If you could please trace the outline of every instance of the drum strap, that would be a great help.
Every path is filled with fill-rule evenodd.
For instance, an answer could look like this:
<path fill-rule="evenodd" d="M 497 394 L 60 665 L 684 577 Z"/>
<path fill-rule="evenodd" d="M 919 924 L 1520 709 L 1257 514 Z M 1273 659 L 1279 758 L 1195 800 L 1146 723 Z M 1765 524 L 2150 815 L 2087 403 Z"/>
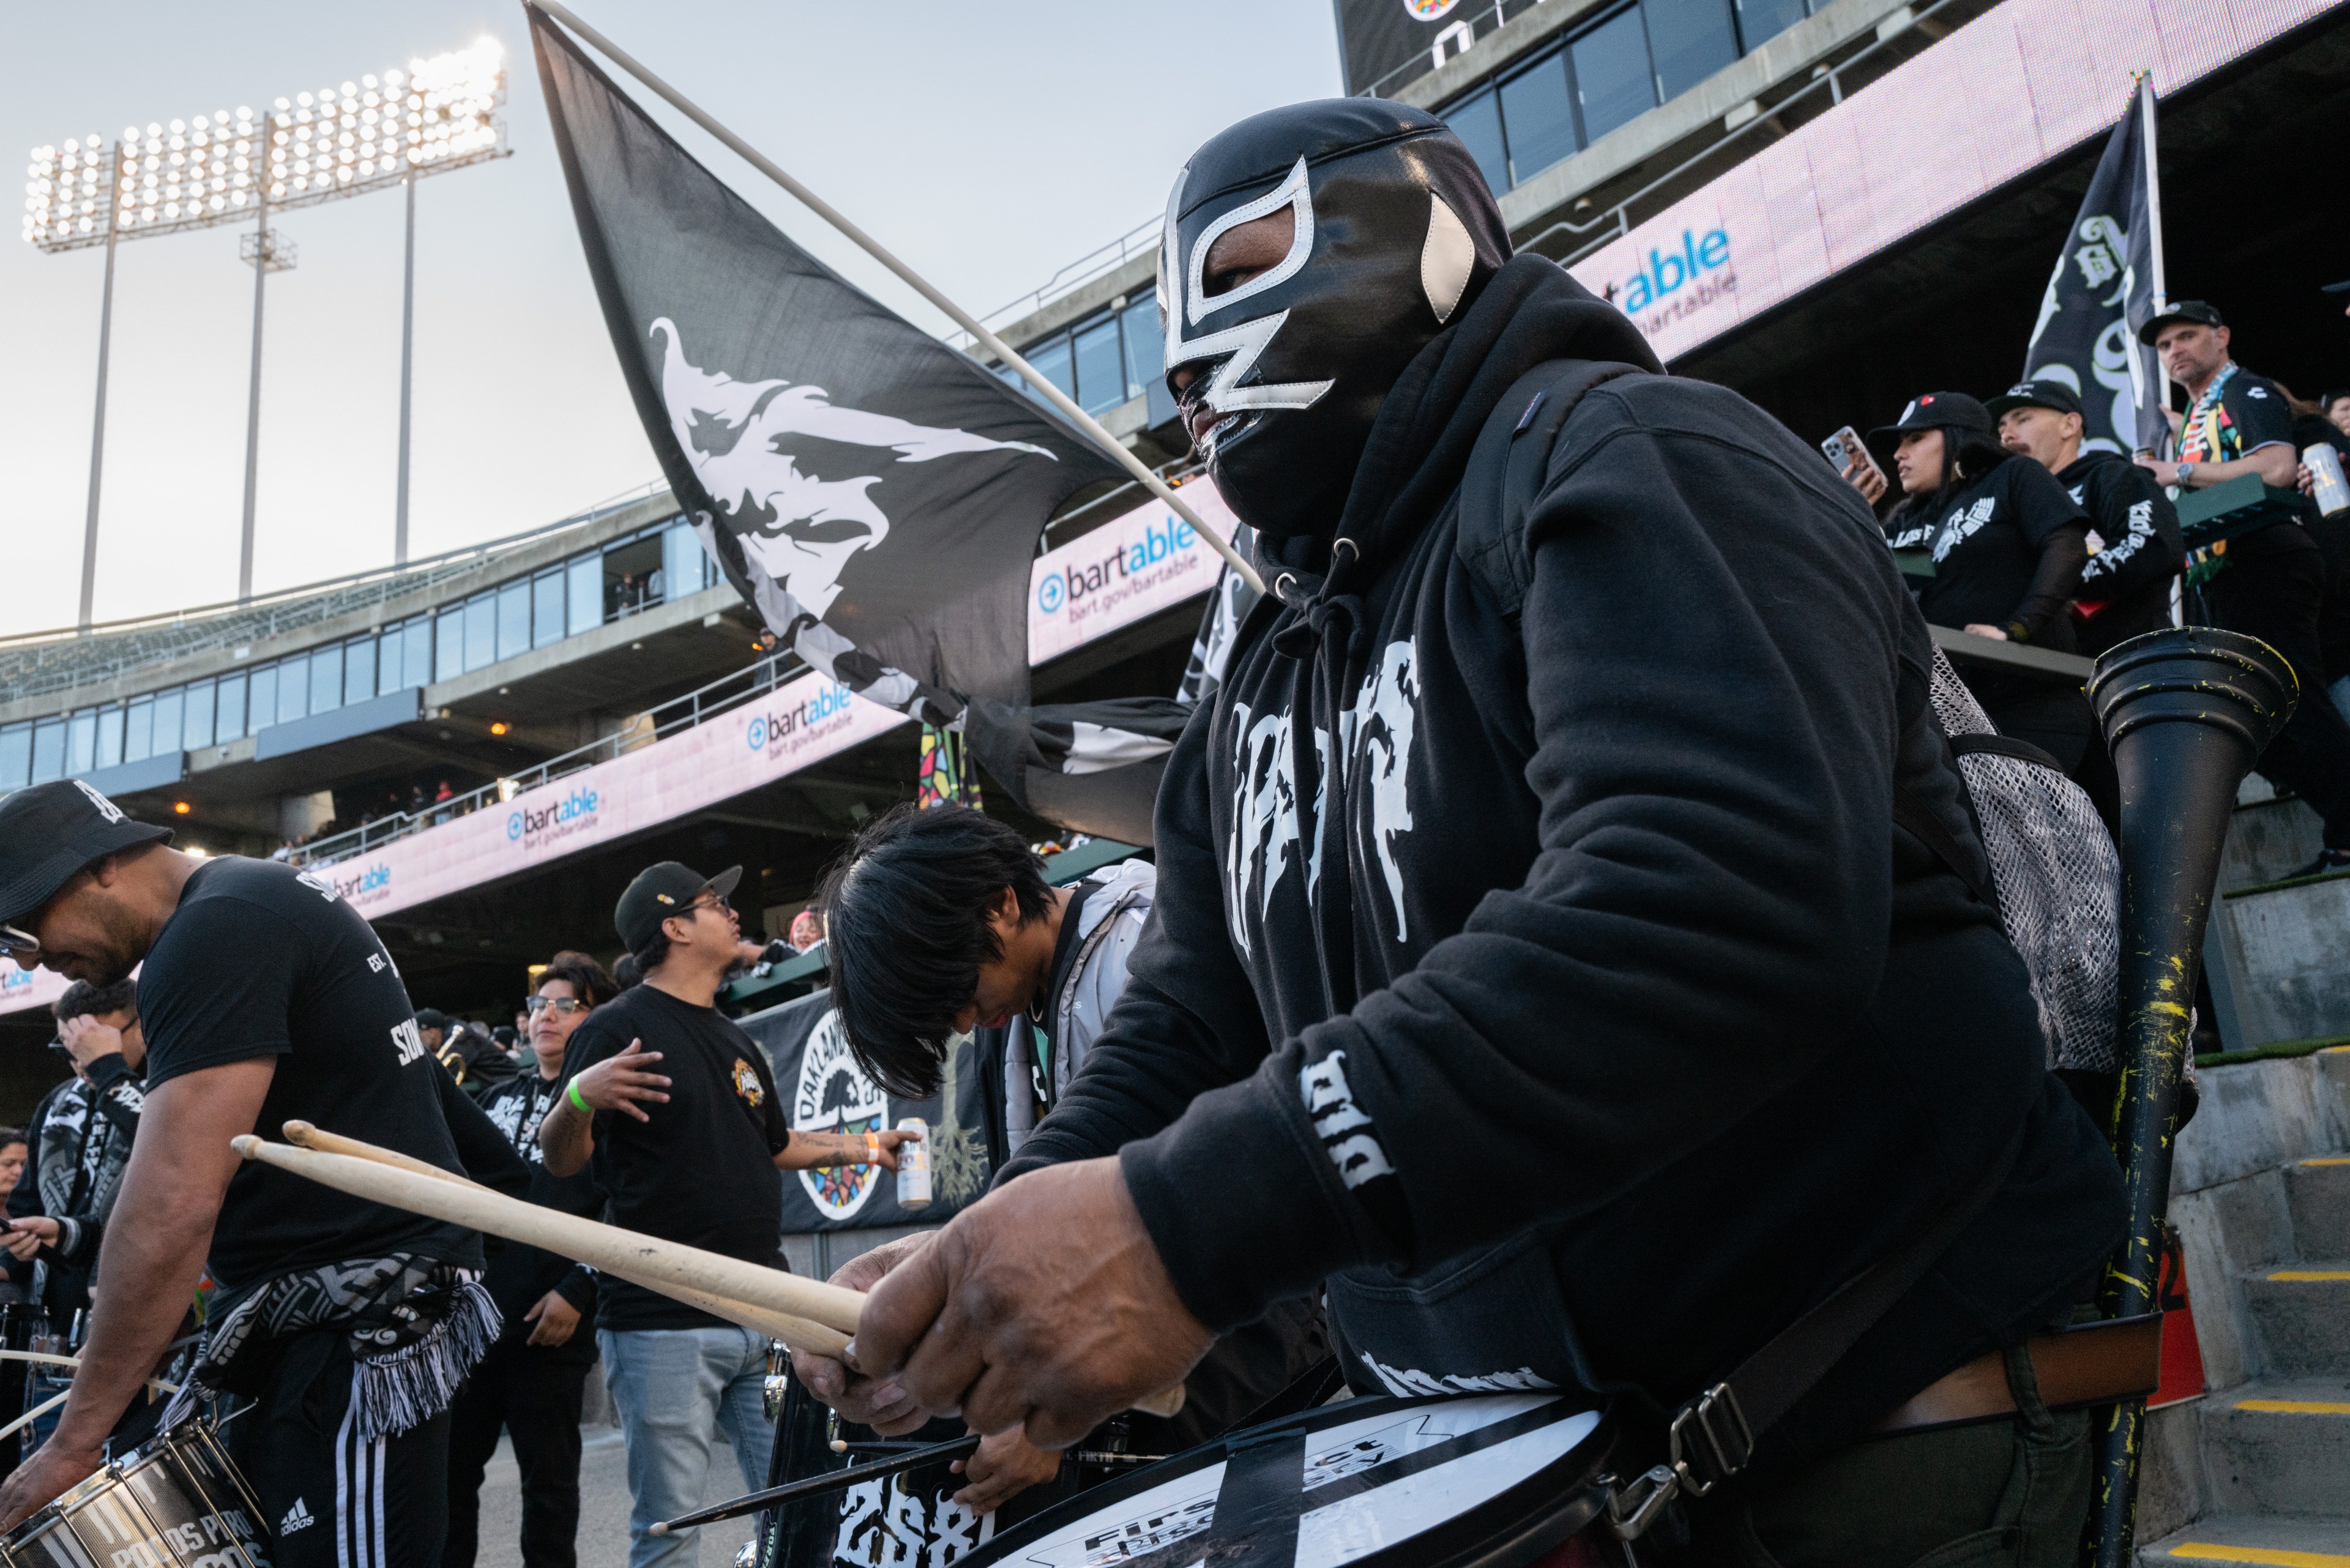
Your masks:
<path fill-rule="evenodd" d="M 1611 1489 L 1609 1523 L 1622 1541 L 1638 1539 L 1678 1495 L 1702 1497 L 1751 1463 L 1761 1441 L 1889 1310 L 1919 1282 L 1997 1191 L 2022 1151 L 2024 1131 L 2021 1124 L 1978 1183 L 1954 1199 L 1934 1222 L 1843 1284 L 1747 1358 L 1727 1379 L 1681 1406 L 1670 1420 L 1666 1462 Z"/>

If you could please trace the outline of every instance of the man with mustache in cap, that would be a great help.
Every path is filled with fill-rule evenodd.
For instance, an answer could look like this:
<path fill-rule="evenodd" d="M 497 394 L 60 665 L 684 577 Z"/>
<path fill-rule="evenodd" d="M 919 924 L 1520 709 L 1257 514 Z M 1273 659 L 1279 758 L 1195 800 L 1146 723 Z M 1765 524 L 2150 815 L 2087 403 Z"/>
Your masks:
<path fill-rule="evenodd" d="M 1988 905 L 1894 813 L 1902 799 L 1981 877 L 1981 850 L 1928 699 L 1930 644 L 1868 510 L 1809 447 L 1731 392 L 1664 376 L 1635 325 L 1539 255 L 1518 256 L 1471 156 L 1441 121 L 1409 106 L 1364 98 L 1283 108 L 1241 122 L 1195 153 L 1170 198 L 1159 268 L 1169 379 L 1223 495 L 1257 531 L 1269 595 L 1243 625 L 1222 684 L 1170 756 L 1156 814 L 1159 900 L 1123 993 L 1079 1075 L 987 1197 L 933 1236 L 899 1243 L 863 1315 L 846 1409 L 890 1393 L 1052 1446 L 1182 1375 L 1215 1334 L 1318 1286 L 1357 1392 L 1605 1389 L 1639 1431 L 1614 1463 L 1626 1475 L 1663 1459 L 1662 1417 L 1700 1399 L 1848 1280 L 1884 1295 L 1884 1312 L 1781 1409 L 1755 1409 L 1752 1460 L 1643 1547 L 1693 1531 L 1677 1561 L 1904 1563 L 1961 1542 L 2023 1542 L 2014 1562 L 2070 1563 L 2090 1494 L 2085 1415 L 2050 1413 L 2037 1386 L 2122 1227 L 2119 1177 L 2101 1135 L 2048 1073 L 2026 975 Z M 1939 1426 L 1954 1378 L 1986 1393 L 1974 1425 Z"/>

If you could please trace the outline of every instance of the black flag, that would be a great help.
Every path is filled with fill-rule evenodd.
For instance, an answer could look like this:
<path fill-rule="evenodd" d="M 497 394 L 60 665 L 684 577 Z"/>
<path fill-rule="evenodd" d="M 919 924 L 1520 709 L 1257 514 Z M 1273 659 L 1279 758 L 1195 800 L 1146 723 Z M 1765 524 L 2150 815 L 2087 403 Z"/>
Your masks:
<path fill-rule="evenodd" d="M 2141 78 L 2126 115 L 2112 133 L 2050 279 L 2026 356 L 2024 378 L 2064 382 L 2083 402 L 2084 451 L 2158 452 L 2168 433 L 2162 374 L 2136 332 L 2155 313 L 2156 253 L 2160 243 L 2152 128 L 2153 90 L 2150 79 Z"/>
<path fill-rule="evenodd" d="M 1025 597 L 1036 538 L 1053 511 L 1076 489 L 1122 472 L 1105 455 L 972 361 L 887 310 L 794 244 L 645 116 L 543 13 L 528 7 L 540 73 L 587 259 L 629 389 L 673 493 L 733 586 L 793 650 L 860 695 L 941 725 L 959 722 L 966 699 L 1024 706 L 1028 689 Z"/>

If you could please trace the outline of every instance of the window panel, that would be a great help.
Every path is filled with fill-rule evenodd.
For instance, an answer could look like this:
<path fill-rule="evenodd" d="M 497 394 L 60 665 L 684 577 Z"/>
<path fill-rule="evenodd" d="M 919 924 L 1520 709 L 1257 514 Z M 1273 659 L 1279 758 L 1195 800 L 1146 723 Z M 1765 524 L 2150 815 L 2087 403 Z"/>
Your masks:
<path fill-rule="evenodd" d="M 1513 184 L 1526 180 L 1579 150 L 1564 52 L 1555 54 L 1503 84 L 1499 91 Z"/>
<path fill-rule="evenodd" d="M 463 657 L 463 669 L 468 672 L 483 668 L 494 661 L 496 644 L 496 603 L 494 594 L 482 594 L 468 601 L 464 607 Z"/>
<path fill-rule="evenodd" d="M 496 593 L 497 613 L 497 659 L 509 659 L 528 651 L 531 646 L 531 582 L 526 577 L 504 585 Z"/>
<path fill-rule="evenodd" d="M 253 670 L 249 679 L 249 693 L 247 704 L 247 732 L 256 732 L 276 722 L 277 698 L 278 670 L 274 664 Z"/>
<path fill-rule="evenodd" d="M 221 678 L 217 684 L 216 705 L 216 736 L 219 743 L 224 744 L 246 733 L 246 676 L 239 674 Z"/>
<path fill-rule="evenodd" d="M 533 581 L 533 609 L 532 647 L 543 647 L 562 639 L 566 634 L 567 608 L 563 570 L 556 568 L 540 574 Z"/>
<path fill-rule="evenodd" d="M 1728 0 L 1644 0 L 1643 7 L 1658 84 L 1659 100 L 1669 99 L 1736 60 L 1738 51 Z"/>
<path fill-rule="evenodd" d="M 377 692 L 378 651 L 375 638 L 359 638 L 346 644 L 344 651 L 343 704 L 348 705 L 370 700 Z"/>
<path fill-rule="evenodd" d="M 436 619 L 434 679 L 446 681 L 464 672 L 465 633 L 466 617 L 463 605 L 442 611 Z"/>
<path fill-rule="evenodd" d="M 604 618 L 603 573 L 601 554 L 589 554 L 573 558 L 567 566 L 567 633 L 574 637 L 600 627 Z"/>
<path fill-rule="evenodd" d="M 1076 335 L 1074 358 L 1079 406 L 1097 417 L 1123 404 L 1128 397 L 1117 320 L 1107 318 Z"/>
<path fill-rule="evenodd" d="M 123 711 L 121 705 L 112 704 L 98 711 L 96 766 L 102 769 L 117 765 L 122 761 Z"/>
<path fill-rule="evenodd" d="M 1465 145 L 1494 192 L 1509 190 L 1508 168 L 1497 98 L 1489 88 L 1446 111 L 1442 118 Z"/>
<path fill-rule="evenodd" d="M 700 591 L 702 586 L 702 569 L 706 556 L 691 526 L 681 524 L 665 529 L 662 538 L 662 597 L 672 601 Z"/>
<path fill-rule="evenodd" d="M 1809 14 L 1805 0 L 1739 0 L 1737 6 L 1742 47 L 1750 53 Z"/>
<path fill-rule="evenodd" d="M 213 681 L 191 682 L 186 688 L 182 730 L 182 749 L 192 750 L 208 747 L 214 743 L 214 712 L 215 689 Z"/>
<path fill-rule="evenodd" d="M 126 711 L 123 759 L 126 763 L 145 760 L 151 753 L 152 698 L 142 697 L 129 702 Z"/>
<path fill-rule="evenodd" d="M 36 722 L 32 747 L 31 780 L 36 784 L 48 782 L 63 776 L 66 748 L 66 723 L 62 717 Z"/>
<path fill-rule="evenodd" d="M 417 617 L 407 623 L 404 634 L 404 668 L 398 686 L 421 688 L 431 684 L 433 679 L 433 624 L 431 617 Z"/>
<path fill-rule="evenodd" d="M 28 785 L 30 775 L 32 740 L 32 726 L 28 722 L 0 728 L 0 791 L 15 790 Z"/>
<path fill-rule="evenodd" d="M 184 692 L 182 689 L 175 688 L 155 695 L 151 722 L 151 755 L 163 756 L 182 750 L 180 743 L 183 718 Z"/>
<path fill-rule="evenodd" d="M 344 671 L 344 652 L 341 644 L 315 649 L 309 659 L 309 711 L 316 713 L 330 711 L 341 706 Z"/>
<path fill-rule="evenodd" d="M 1073 365 L 1069 338 L 1065 335 L 1060 335 L 1024 351 L 1024 356 L 1037 371 L 1066 395 L 1075 398 L 1075 385 L 1072 372 Z"/>
<path fill-rule="evenodd" d="M 401 625 L 384 631 L 378 640 L 375 661 L 377 670 L 376 690 L 380 693 L 399 689 L 403 683 L 407 628 Z"/>
<path fill-rule="evenodd" d="M 1155 296 L 1128 306 L 1120 317 L 1124 338 L 1124 348 L 1129 396 L 1143 395 L 1150 384 L 1163 379 L 1163 329 L 1155 300 Z"/>
<path fill-rule="evenodd" d="M 84 710 L 68 715 L 67 732 L 67 772 L 70 774 L 87 774 L 94 767 L 96 732 L 96 714 L 94 710 Z"/>
<path fill-rule="evenodd" d="M 281 661 L 276 667 L 277 678 L 276 722 L 286 722 L 305 717 L 311 710 L 309 687 L 310 680 L 310 662 L 306 659 L 297 656 Z"/>
<path fill-rule="evenodd" d="M 1582 120 L 1585 145 L 1592 144 L 1657 103 L 1639 11 L 1633 7 L 1619 13 L 1575 40 L 1569 47 Z"/>

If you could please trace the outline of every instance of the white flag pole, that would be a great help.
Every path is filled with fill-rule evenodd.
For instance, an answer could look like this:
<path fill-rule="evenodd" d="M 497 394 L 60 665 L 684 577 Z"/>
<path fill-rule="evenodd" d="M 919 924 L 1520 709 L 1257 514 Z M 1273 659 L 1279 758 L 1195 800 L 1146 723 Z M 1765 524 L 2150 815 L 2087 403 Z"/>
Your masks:
<path fill-rule="evenodd" d="M 1210 527 L 1170 486 L 1072 400 L 989 330 L 851 221 L 556 0 L 525 0 L 527 5 L 556 18 L 795 197 L 922 296 L 1013 369 L 1189 524 L 1259 594 L 1265 590 L 1261 577 L 1229 542 Z"/>

